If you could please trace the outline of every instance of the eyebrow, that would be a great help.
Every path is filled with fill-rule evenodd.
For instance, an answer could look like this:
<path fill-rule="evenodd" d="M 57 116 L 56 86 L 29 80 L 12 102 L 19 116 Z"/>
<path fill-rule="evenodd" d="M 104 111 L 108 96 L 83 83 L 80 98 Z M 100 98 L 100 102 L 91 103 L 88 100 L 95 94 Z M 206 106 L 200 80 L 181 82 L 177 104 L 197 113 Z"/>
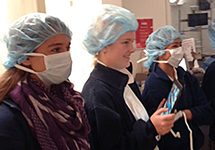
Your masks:
<path fill-rule="evenodd" d="M 55 43 L 50 45 L 47 47 L 59 46 L 59 45 L 63 45 L 63 43 Z M 70 43 L 70 41 L 68 45 L 72 44 Z"/>
<path fill-rule="evenodd" d="M 64 45 L 61 43 L 55 43 L 50 45 L 47 47 L 59 46 L 60 45 Z"/>
<path fill-rule="evenodd" d="M 120 39 L 123 40 L 127 40 L 132 41 L 136 39 L 124 38 L 126 39 Z"/>
<path fill-rule="evenodd" d="M 181 44 L 183 42 L 173 42 L 175 43 L 171 43 L 174 44 Z"/>

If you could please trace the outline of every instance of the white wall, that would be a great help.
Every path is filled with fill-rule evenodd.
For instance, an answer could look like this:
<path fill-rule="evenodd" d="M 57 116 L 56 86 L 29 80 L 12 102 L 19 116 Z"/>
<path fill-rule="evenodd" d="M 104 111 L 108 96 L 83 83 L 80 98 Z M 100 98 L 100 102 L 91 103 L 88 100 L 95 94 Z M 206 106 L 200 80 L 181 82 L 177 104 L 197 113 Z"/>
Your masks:
<path fill-rule="evenodd" d="M 102 4 L 111 4 L 119 6 L 122 6 L 122 0 L 102 0 Z"/>
<path fill-rule="evenodd" d="M 166 25 L 171 25 L 171 9 L 170 5 L 169 0 L 102 0 L 102 3 L 108 4 L 115 4 L 119 6 L 121 6 L 128 9 L 132 12 L 134 13 L 136 18 L 153 18 L 153 29 L 155 30 L 160 27 Z M 133 62 L 133 72 L 134 76 L 136 73 L 142 72 L 146 72 L 147 71 L 146 68 L 143 67 L 143 63 L 137 64 L 136 62 L 141 56 L 142 58 L 142 50 L 139 49 L 134 52 L 131 57 L 131 61 Z"/>
<path fill-rule="evenodd" d="M 122 0 L 122 6 L 130 10 L 135 14 L 136 18 L 153 18 L 153 29 L 155 30 L 160 27 L 166 25 L 171 25 L 171 13 L 170 7 L 169 0 L 132 0 L 134 1 L 128 0 Z M 148 71 L 143 67 L 143 63 L 137 64 L 136 62 L 141 56 L 141 50 L 136 50 L 136 51 L 131 57 L 133 64 L 133 74 L 135 75 L 136 73 Z"/>
<path fill-rule="evenodd" d="M 188 18 L 187 15 L 192 13 L 190 6 L 198 5 L 197 0 L 185 0 L 185 2 L 183 5 L 179 6 L 171 6 L 172 14 L 171 12 L 172 24 L 178 31 L 185 31 L 187 32 L 183 32 L 183 37 L 186 38 L 191 38 L 191 37 L 195 38 L 196 45 L 197 47 L 202 46 L 202 50 L 201 48 L 197 48 L 197 51 L 202 51 L 203 54 L 212 55 L 210 54 L 215 54 L 215 53 L 212 49 L 210 42 L 207 35 L 207 25 L 201 27 L 203 28 L 202 32 L 198 31 L 189 31 L 195 29 L 194 27 L 188 27 L 188 23 L 186 22 L 181 22 L 179 25 L 179 14 L 181 19 L 186 19 Z M 207 12 L 208 12 L 208 16 L 213 18 L 215 15 L 215 2 L 212 0 L 213 2 L 211 3 L 212 13 L 209 11 L 196 11 L 196 13 Z M 202 37 L 201 39 L 201 35 L 202 33 Z M 210 23 L 210 20 L 209 21 Z"/>
<path fill-rule="evenodd" d="M 45 12 L 45 5 L 44 0 L 8 0 L 4 1 L 4 0 L 0 2 L 1 8 L 0 6 L 1 11 L 0 12 L 2 16 L 0 16 L 1 22 L 1 29 L 3 29 L 0 32 L 1 39 L 4 32 L 3 24 L 6 27 L 12 22 L 19 18 L 20 17 L 26 14 L 34 12 Z M 0 43 L 1 55 L 2 56 L 6 54 L 6 49 L 4 44 Z M 4 67 L 0 64 L 0 76 L 5 71 Z M 2 62 L 2 58 L 0 56 L 0 61 L 1 63 Z M 2 12 L 2 9 L 5 8 L 4 12 Z M 5 2 L 7 3 L 2 3 Z"/>
<path fill-rule="evenodd" d="M 153 18 L 154 31 L 155 30 L 160 27 L 171 23 L 170 7 L 169 0 L 95 0 L 92 1 L 88 0 L 81 0 L 83 1 L 77 0 L 79 1 L 74 1 L 74 6 L 79 6 L 73 9 L 74 10 L 64 14 L 61 18 L 62 19 L 66 18 L 69 24 L 73 26 L 79 26 L 79 28 L 82 28 L 82 24 L 88 20 L 86 10 L 87 8 L 92 10 L 92 5 L 101 3 L 106 4 L 112 4 L 124 7 L 128 9 L 134 13 L 137 18 Z M 58 8 L 64 4 L 56 0 L 8 0 L 8 12 L 7 14 L 10 22 L 25 14 L 32 12 L 45 12 L 49 13 L 49 12 L 58 14 L 59 12 Z M 136 61 L 141 57 L 141 50 L 137 50 L 131 57 L 133 64 L 133 73 L 134 75 L 139 72 L 143 72 L 142 63 L 137 65 Z M 74 64 L 77 63 L 75 60 L 79 59 L 79 64 L 83 63 L 86 59 L 79 56 L 74 57 Z M 79 35 L 76 30 L 72 28 L 73 34 L 74 32 L 73 41 Z M 56 7 L 54 12 L 49 11 L 51 7 Z M 73 51 L 81 51 L 80 49 L 70 50 Z M 83 5 L 78 10 L 77 8 L 80 6 L 77 5 Z M 44 1 L 49 2 L 46 6 Z M 53 5 L 57 3 L 60 5 Z M 2 71 L 0 67 L 0 74 Z M 91 12 L 88 9 L 87 12 Z M 66 2 L 70 2 L 69 0 Z"/>

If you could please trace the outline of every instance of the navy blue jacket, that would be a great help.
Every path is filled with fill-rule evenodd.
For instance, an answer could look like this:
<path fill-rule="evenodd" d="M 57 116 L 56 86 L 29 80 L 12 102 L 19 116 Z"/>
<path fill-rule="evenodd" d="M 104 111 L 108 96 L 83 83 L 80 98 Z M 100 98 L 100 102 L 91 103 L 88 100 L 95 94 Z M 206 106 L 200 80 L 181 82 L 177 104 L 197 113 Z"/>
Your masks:
<path fill-rule="evenodd" d="M 12 101 L 12 100 L 8 99 L 7 100 L 3 100 L 3 101 L 0 105 L 0 150 L 39 150 L 41 149 L 37 141 L 33 136 L 30 130 L 29 126 L 21 112 L 20 108 Z"/>
<path fill-rule="evenodd" d="M 82 94 L 85 100 L 85 107 L 91 127 L 90 140 L 92 150 L 153 150 L 157 143 L 155 137 L 157 133 L 153 125 L 150 120 L 146 122 L 140 119 L 136 121 L 133 115 L 127 106 L 123 97 L 123 92 L 128 80 L 128 76 L 118 71 L 111 69 L 100 64 L 96 64 L 96 65 L 89 78 L 85 84 L 83 89 Z M 134 82 L 130 87 L 133 89 L 136 85 Z M 136 92 L 137 96 L 141 97 L 140 93 Z"/>
<path fill-rule="evenodd" d="M 213 110 L 210 105 L 202 89 L 200 88 L 196 78 L 187 72 L 185 72 L 181 67 L 177 67 L 177 72 L 178 78 L 182 85 L 184 86 L 182 92 L 180 99 L 176 108 L 177 110 L 181 110 L 188 109 L 192 112 L 193 118 L 192 120 L 188 122 L 193 132 L 194 149 L 197 150 L 203 145 L 204 139 L 203 133 L 201 131 L 197 126 L 211 123 L 213 116 Z M 151 71 L 145 83 L 144 89 L 142 93 L 143 102 L 145 107 L 150 115 L 154 113 L 162 99 L 167 97 L 169 93 L 173 83 L 168 77 L 160 68 L 157 63 L 153 63 L 151 67 Z M 171 133 L 169 133 L 161 138 L 161 140 L 159 143 L 159 148 L 162 150 L 169 150 L 167 149 L 176 150 L 181 150 L 181 149 L 185 150 L 190 148 L 189 137 L 189 133 L 183 118 L 174 123 L 173 131 L 179 131 L 181 135 L 181 139 L 174 138 Z"/>
<path fill-rule="evenodd" d="M 202 87 L 208 99 L 211 103 L 212 107 L 214 110 L 215 112 L 215 61 L 212 63 L 211 63 L 206 71 L 206 72 L 203 78 Z M 213 122 L 210 127 L 209 135 L 210 139 L 212 139 L 215 143 L 215 117 L 214 115 Z"/>

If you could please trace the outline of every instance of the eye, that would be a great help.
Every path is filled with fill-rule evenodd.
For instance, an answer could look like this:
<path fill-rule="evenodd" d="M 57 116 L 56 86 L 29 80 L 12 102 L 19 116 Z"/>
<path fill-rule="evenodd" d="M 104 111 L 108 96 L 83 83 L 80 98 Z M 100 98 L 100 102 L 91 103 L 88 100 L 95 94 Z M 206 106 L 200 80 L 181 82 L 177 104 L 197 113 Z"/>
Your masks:
<path fill-rule="evenodd" d="M 180 47 L 179 45 L 172 45 L 171 48 L 172 49 Z"/>
<path fill-rule="evenodd" d="M 123 41 L 122 44 L 129 44 L 129 41 Z"/>
<path fill-rule="evenodd" d="M 56 53 L 60 52 L 61 49 L 58 47 L 51 50 L 53 52 L 58 52 Z"/>

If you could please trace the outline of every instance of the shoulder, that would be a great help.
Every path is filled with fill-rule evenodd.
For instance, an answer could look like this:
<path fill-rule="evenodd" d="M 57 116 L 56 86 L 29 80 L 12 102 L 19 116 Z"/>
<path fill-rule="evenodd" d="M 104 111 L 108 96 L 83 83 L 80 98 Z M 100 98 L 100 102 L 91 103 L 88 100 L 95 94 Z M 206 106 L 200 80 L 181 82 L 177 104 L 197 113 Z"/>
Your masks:
<path fill-rule="evenodd" d="M 30 131 L 30 130 L 29 126 L 21 112 L 21 111 L 18 105 L 14 104 L 16 103 L 9 99 L 8 100 L 4 100 L 3 103 L 0 104 L 0 149 L 33 149 L 40 149 L 36 139 L 35 139 Z"/>
<path fill-rule="evenodd" d="M 114 91 L 113 88 L 104 82 L 95 79 L 90 77 L 88 81 L 85 84 L 81 93 L 85 101 L 85 106 L 90 107 L 94 107 L 96 105 L 103 105 L 109 103 L 111 103 L 111 99 L 113 99 L 114 92 L 111 91 Z"/>
<path fill-rule="evenodd" d="M 25 121 L 23 116 L 22 115 L 22 114 L 19 109 L 19 108 L 13 101 L 9 100 L 5 101 L 3 101 L 0 105 L 0 120 L 1 124 L 0 127 L 0 131 L 1 135 L 3 133 L 11 132 L 8 130 L 17 129 L 18 129 L 20 125 L 20 121 Z"/>
<path fill-rule="evenodd" d="M 185 80 L 189 79 L 196 80 L 196 78 L 187 71 L 186 71 L 181 67 L 179 66 L 177 69 L 177 74 L 179 79 Z"/>
<path fill-rule="evenodd" d="M 188 74 L 190 73 L 186 71 L 181 67 L 180 66 L 175 70 L 177 70 L 177 74 L 179 75 L 183 75 Z"/>
<path fill-rule="evenodd" d="M 210 69 L 214 68 L 215 65 L 215 61 L 213 61 L 209 66 L 208 68 L 212 68 Z"/>
<path fill-rule="evenodd" d="M 24 118 L 21 113 L 17 108 L 16 110 L 16 105 L 11 103 L 9 104 L 8 104 L 4 102 L 0 104 L 0 144 L 0 149 L 5 148 L 7 149 L 14 148 L 20 149 L 21 147 L 24 148 L 25 146 L 25 139 L 23 123 L 24 122 Z M 8 145 L 10 143 L 13 145 Z M 8 142 L 9 141 L 11 142 Z"/>
<path fill-rule="evenodd" d="M 215 74 L 215 60 L 214 62 L 210 64 L 206 71 L 205 75 L 206 77 L 206 75 Z"/>
<path fill-rule="evenodd" d="M 13 103 L 7 103 L 7 101 L 3 101 L 0 105 L 0 116 L 1 126 L 3 125 L 1 124 L 6 124 L 11 123 L 15 121 L 16 115 L 18 115 L 20 113 L 16 107 L 18 108 L 16 104 L 12 102 Z M 15 113 L 16 112 L 18 113 Z"/>

